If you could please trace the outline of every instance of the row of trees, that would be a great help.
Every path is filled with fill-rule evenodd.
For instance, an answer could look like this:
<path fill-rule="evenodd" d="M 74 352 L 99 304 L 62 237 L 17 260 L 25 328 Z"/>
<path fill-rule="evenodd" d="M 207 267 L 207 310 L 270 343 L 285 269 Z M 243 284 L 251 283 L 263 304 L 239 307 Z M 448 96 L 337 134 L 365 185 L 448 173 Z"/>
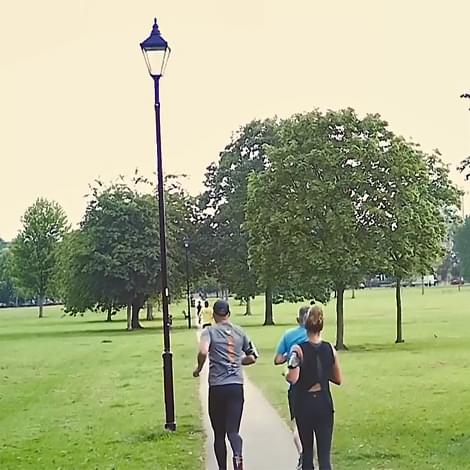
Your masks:
<path fill-rule="evenodd" d="M 39 199 L 27 210 L 23 218 L 23 228 L 13 242 L 2 251 L 3 266 L 12 288 L 26 292 L 27 296 L 36 298 L 39 309 L 39 317 L 43 317 L 43 305 L 46 298 L 57 298 L 64 302 L 65 310 L 73 314 L 93 310 L 106 312 L 108 321 L 120 308 L 129 307 L 128 329 L 140 328 L 139 313 L 145 303 L 152 304 L 160 292 L 160 277 L 158 209 L 152 185 L 137 174 L 130 185 L 122 179 L 109 185 L 96 181 L 90 193 L 85 215 L 78 229 L 71 231 L 62 208 L 55 202 Z M 195 231 L 193 227 L 198 226 L 198 212 L 195 198 L 188 195 L 175 178 L 168 178 L 166 191 L 169 258 L 168 262 L 173 296 L 178 297 L 182 291 L 185 281 L 183 236 Z"/>
<path fill-rule="evenodd" d="M 344 291 L 369 275 L 384 273 L 396 277 L 397 319 L 397 341 L 402 341 L 400 284 L 403 279 L 416 274 L 426 274 L 444 254 L 448 227 L 455 222 L 460 193 L 453 185 L 438 152 L 427 154 L 415 144 L 395 135 L 378 115 L 368 115 L 361 119 L 350 109 L 322 113 L 316 110 L 281 120 L 275 118 L 250 122 L 239 130 L 220 154 L 219 160 L 208 167 L 205 179 L 205 190 L 197 197 L 188 196 L 176 178 L 168 178 L 166 191 L 168 246 L 171 292 L 174 299 L 182 293 L 185 279 L 183 237 L 191 238 L 191 276 L 194 286 L 215 285 L 223 291 L 229 290 L 246 303 L 246 315 L 251 313 L 251 299 L 263 291 L 265 296 L 265 325 L 274 324 L 273 303 L 316 299 L 327 302 L 334 290 L 337 304 L 337 348 L 344 348 Z M 40 200 L 24 215 L 24 227 L 10 248 L 12 277 L 17 285 L 43 299 L 50 292 L 61 298 L 71 313 L 92 309 L 106 311 L 108 320 L 119 308 L 128 307 L 130 328 L 139 328 L 139 313 L 145 303 L 151 304 L 160 293 L 157 204 L 151 184 L 136 174 L 130 185 L 121 180 L 108 186 L 98 181 L 92 187 L 85 215 L 78 230 L 70 231 L 62 210 L 54 203 Z"/>
<path fill-rule="evenodd" d="M 323 114 L 318 111 L 294 116 L 277 124 L 277 143 L 268 150 L 269 164 L 263 172 L 250 175 L 246 219 L 251 264 L 265 284 L 277 285 L 287 278 L 295 283 L 297 291 L 302 295 L 314 293 L 320 300 L 328 299 L 331 288 L 336 292 L 337 330 L 336 347 L 344 349 L 344 292 L 347 286 L 354 286 L 367 275 L 380 272 L 396 277 L 397 323 L 397 342 L 402 342 L 400 285 L 403 278 L 429 272 L 443 254 L 447 226 L 456 216 L 456 209 L 459 203 L 459 192 L 450 181 L 447 168 L 443 165 L 437 152 L 429 155 L 420 150 L 418 146 L 394 135 L 378 115 L 368 115 L 362 120 L 350 109 Z"/>
<path fill-rule="evenodd" d="M 252 122 L 242 128 L 220 155 L 219 163 L 210 165 L 206 177 L 206 191 L 202 198 L 203 205 L 211 210 L 205 221 L 213 235 L 211 258 L 220 260 L 224 270 L 217 276 L 241 297 L 247 300 L 261 290 L 265 292 L 265 324 L 273 324 L 272 302 L 313 298 L 326 302 L 334 290 L 336 294 L 337 312 L 337 348 L 344 348 L 344 292 L 347 286 L 355 287 L 365 276 L 381 272 L 396 278 L 397 342 L 402 342 L 400 284 L 403 279 L 416 274 L 425 274 L 434 268 L 445 253 L 448 228 L 456 222 L 460 193 L 450 180 L 448 169 L 442 162 L 438 151 L 428 155 L 415 144 L 395 135 L 378 115 L 368 115 L 362 120 L 350 109 L 335 112 L 299 114 L 284 120 L 271 119 Z"/>

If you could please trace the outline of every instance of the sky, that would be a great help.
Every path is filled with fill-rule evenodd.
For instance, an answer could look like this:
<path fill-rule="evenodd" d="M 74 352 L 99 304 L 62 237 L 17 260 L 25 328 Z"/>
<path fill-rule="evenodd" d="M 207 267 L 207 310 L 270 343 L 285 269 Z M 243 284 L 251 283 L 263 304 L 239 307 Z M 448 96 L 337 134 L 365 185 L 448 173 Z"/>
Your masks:
<path fill-rule="evenodd" d="M 451 165 L 455 182 L 468 191 L 470 187 L 455 170 L 456 164 L 470 153 L 470 103 L 458 98 L 463 91 L 470 91 L 470 61 L 468 55 L 468 23 L 470 3 L 465 0 L 328 0 L 197 0 L 140 0 L 136 2 L 109 0 L 27 0 L 0 3 L 0 237 L 10 241 L 21 227 L 21 214 L 40 196 L 60 202 L 73 225 L 82 219 L 89 185 L 96 177 L 108 181 L 120 175 L 132 175 L 135 169 L 151 177 L 155 167 L 153 88 L 138 44 L 149 35 L 155 15 L 162 34 L 172 47 L 172 54 L 161 87 L 164 172 L 189 175 L 184 184 L 192 194 L 201 190 L 205 169 L 218 155 L 238 128 L 254 118 L 284 117 L 318 107 L 322 110 L 354 107 L 360 115 L 379 112 L 390 124 L 392 130 L 421 144 L 426 151 L 439 148 L 445 161 Z"/>

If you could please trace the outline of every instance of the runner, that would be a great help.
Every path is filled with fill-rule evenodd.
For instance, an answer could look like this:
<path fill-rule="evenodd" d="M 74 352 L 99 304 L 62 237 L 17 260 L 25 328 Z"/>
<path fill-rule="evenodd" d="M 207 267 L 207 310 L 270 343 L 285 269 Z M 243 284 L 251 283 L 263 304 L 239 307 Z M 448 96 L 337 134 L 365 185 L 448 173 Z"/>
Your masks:
<path fill-rule="evenodd" d="M 199 323 L 201 324 L 201 316 L 202 304 L 201 299 L 198 299 L 196 306 L 196 310 Z"/>
<path fill-rule="evenodd" d="M 200 314 L 201 318 L 202 327 L 203 329 L 207 327 L 212 325 L 213 317 L 211 309 L 209 307 L 209 303 L 206 299 L 206 301 L 204 301 L 204 308 L 202 309 Z"/>
<path fill-rule="evenodd" d="M 305 317 L 307 316 L 309 310 L 309 306 L 302 306 L 299 310 L 297 319 L 298 327 L 291 329 L 284 333 L 279 343 L 274 360 L 274 365 L 281 365 L 286 363 L 291 351 L 294 346 L 308 341 L 308 336 L 304 324 Z M 298 433 L 294 415 L 294 388 L 291 384 L 288 391 L 288 400 L 292 431 L 295 445 L 299 454 L 299 459 L 297 465 L 297 469 L 301 469 L 302 461 L 302 447 Z"/>
<path fill-rule="evenodd" d="M 295 384 L 294 390 L 295 416 L 303 449 L 302 458 L 302 469 L 313 470 L 313 448 L 314 436 L 316 437 L 317 451 L 320 470 L 331 470 L 330 456 L 334 421 L 334 413 L 333 402 L 330 390 L 330 381 L 338 385 L 342 383 L 342 375 L 336 351 L 330 343 L 322 341 L 321 334 L 323 327 L 323 312 L 321 306 L 312 306 L 305 321 L 305 327 L 308 333 L 308 341 L 294 347 L 289 357 L 287 379 L 291 384 Z"/>
<path fill-rule="evenodd" d="M 230 313 L 229 305 L 226 301 L 218 300 L 213 307 L 213 317 L 215 321 L 215 325 L 206 328 L 202 331 L 197 359 L 198 364 L 193 373 L 193 377 L 198 377 L 209 354 L 209 415 L 214 434 L 214 448 L 219 470 L 227 470 L 227 452 L 225 438 L 227 436 L 233 452 L 233 470 L 243 470 L 242 441 L 239 431 L 243 410 L 244 401 L 242 365 L 254 364 L 258 356 L 257 351 L 241 328 L 230 323 L 229 319 Z"/>

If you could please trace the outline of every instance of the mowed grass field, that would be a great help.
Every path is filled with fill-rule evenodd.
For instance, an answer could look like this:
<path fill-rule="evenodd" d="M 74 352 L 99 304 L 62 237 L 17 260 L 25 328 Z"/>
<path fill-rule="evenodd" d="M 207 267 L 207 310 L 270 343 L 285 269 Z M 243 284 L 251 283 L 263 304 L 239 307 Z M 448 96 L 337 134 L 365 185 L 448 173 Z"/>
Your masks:
<path fill-rule="evenodd" d="M 423 297 L 420 288 L 408 288 L 403 291 L 404 325 L 405 344 L 395 344 L 395 321 L 394 290 L 386 288 L 357 291 L 355 300 L 348 294 L 345 301 L 346 343 L 350 349 L 340 354 L 344 375 L 344 385 L 333 388 L 336 410 L 336 424 L 334 440 L 334 463 L 337 470 L 369 470 L 373 469 L 414 470 L 436 469 L 449 470 L 470 469 L 470 288 L 463 288 L 460 293 L 455 287 L 443 288 L 427 288 Z M 244 325 L 260 350 L 261 357 L 257 365 L 249 369 L 249 376 L 263 391 L 284 418 L 288 419 L 286 399 L 286 386 L 281 375 L 282 369 L 272 365 L 275 344 L 285 329 L 293 324 L 297 306 L 281 305 L 275 307 L 276 327 L 252 326 L 262 322 L 263 305 L 261 299 L 254 303 L 254 316 L 249 318 L 239 316 L 244 308 L 235 307 L 237 320 Z M 334 343 L 335 329 L 335 307 L 333 299 L 326 309 L 325 338 Z"/>
<path fill-rule="evenodd" d="M 0 469 L 72 470 L 77 469 L 147 469 L 158 470 L 203 469 L 202 454 L 204 436 L 201 424 L 198 383 L 191 375 L 195 360 L 195 332 L 184 329 L 180 320 L 173 331 L 173 347 L 177 352 L 175 356 L 175 379 L 178 427 L 176 435 L 163 432 L 164 419 L 161 352 L 162 348 L 161 322 L 143 323 L 146 329 L 138 332 L 125 332 L 124 315 L 111 323 L 105 323 L 103 315 L 92 313 L 77 318 L 63 317 L 59 307 L 45 309 L 46 318 L 38 319 L 36 308 L 0 310 Z M 180 317 L 181 309 L 176 308 L 172 315 Z"/>
<path fill-rule="evenodd" d="M 0 469 L 202 469 L 204 449 L 197 381 L 190 376 L 195 363 L 195 332 L 184 329 L 180 311 L 185 307 L 178 305 L 171 309 L 176 320 L 172 335 L 175 358 L 175 381 L 178 430 L 175 435 L 163 432 L 164 417 L 161 356 L 162 349 L 160 321 L 145 324 L 142 332 L 126 332 L 123 315 L 110 324 L 104 322 L 102 316 L 92 313 L 77 318 L 63 317 L 60 308 L 48 308 L 44 320 L 36 319 L 36 309 L 0 310 Z M 346 342 L 351 350 L 340 354 L 345 378 L 343 387 L 335 387 L 336 421 L 334 444 L 334 463 L 337 470 L 470 469 L 470 288 L 429 288 L 423 297 L 419 288 L 404 289 L 404 344 L 395 345 L 394 289 L 358 290 L 355 300 L 346 295 Z M 249 375 L 283 416 L 287 420 L 286 389 L 281 367 L 271 365 L 275 346 L 284 330 L 293 326 L 298 305 L 275 305 L 276 327 L 263 327 L 263 298 L 253 301 L 253 317 L 243 317 L 244 308 L 231 299 L 234 322 L 244 325 L 260 350 L 261 356 L 258 364 L 247 369 Z M 333 341 L 335 332 L 333 300 L 326 308 L 325 339 Z M 268 430 L 262 440 L 270 439 Z"/>

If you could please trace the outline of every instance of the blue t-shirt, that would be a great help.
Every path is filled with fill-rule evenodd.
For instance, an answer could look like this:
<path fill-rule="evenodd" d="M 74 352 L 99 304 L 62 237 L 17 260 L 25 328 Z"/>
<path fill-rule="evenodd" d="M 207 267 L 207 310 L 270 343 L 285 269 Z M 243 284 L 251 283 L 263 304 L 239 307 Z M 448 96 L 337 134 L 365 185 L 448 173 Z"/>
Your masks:
<path fill-rule="evenodd" d="M 280 341 L 276 353 L 278 354 L 289 355 L 293 346 L 304 343 L 304 342 L 308 341 L 308 337 L 307 332 L 304 326 L 299 326 L 285 332 Z"/>
<path fill-rule="evenodd" d="M 304 326 L 299 326 L 285 332 L 280 341 L 276 353 L 279 354 L 286 355 L 288 356 L 292 350 L 293 346 L 301 344 L 308 341 L 307 331 Z M 291 384 L 289 388 L 293 387 Z"/>

